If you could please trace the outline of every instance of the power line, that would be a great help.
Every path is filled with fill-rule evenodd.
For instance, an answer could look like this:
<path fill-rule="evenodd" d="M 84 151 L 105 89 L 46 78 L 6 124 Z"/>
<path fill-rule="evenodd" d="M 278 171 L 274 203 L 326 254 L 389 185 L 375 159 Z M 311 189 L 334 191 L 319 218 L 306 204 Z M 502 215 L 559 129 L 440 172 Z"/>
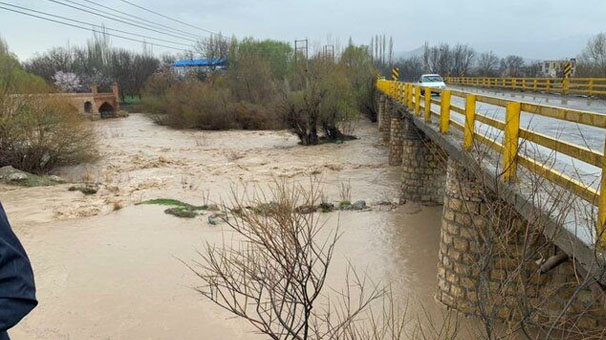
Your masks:
<path fill-rule="evenodd" d="M 102 8 L 108 9 L 113 11 L 127 16 L 141 21 L 149 24 L 152 26 L 160 27 L 164 29 L 188 35 L 194 38 L 199 38 L 199 36 L 193 33 L 192 33 L 168 26 L 139 17 L 135 15 L 112 8 L 91 0 L 79 0 L 84 1 Z"/>
<path fill-rule="evenodd" d="M 190 45 L 178 42 L 173 42 L 169 40 L 162 39 L 125 31 L 124 31 L 90 23 L 52 14 L 23 7 L 0 1 L 0 5 L 1 4 L 40 14 L 69 21 L 100 28 L 100 29 L 105 30 L 113 31 L 125 34 L 136 36 L 147 39 L 155 40 L 168 43 L 173 44 L 184 46 L 190 46 Z"/>
<path fill-rule="evenodd" d="M 77 2 L 72 0 L 63 0 L 59 1 L 55 0 L 47 0 L 49 1 L 78 10 L 115 21 L 123 23 L 150 31 L 192 42 L 197 42 L 197 38 L 196 40 L 189 38 L 184 37 L 180 34 L 167 33 L 164 29 L 159 29 L 155 27 L 145 23 L 132 21 L 132 19 L 127 18 L 111 13 L 83 4 Z M 71 3 L 72 5 L 64 3 L 66 2 Z"/>
<path fill-rule="evenodd" d="M 99 7 L 111 10 L 116 12 L 139 20 L 152 25 L 161 27 L 164 29 L 188 35 L 195 38 L 199 37 L 195 34 L 188 32 L 182 30 L 158 23 L 153 22 L 153 21 L 130 14 L 129 13 L 117 10 L 108 6 L 106 6 L 97 2 L 89 0 L 79 0 L 81 1 L 85 1 L 85 2 L 93 4 Z"/>
<path fill-rule="evenodd" d="M 0 6 L 0 9 L 2 9 L 13 12 L 32 17 L 72 27 L 82 29 L 82 30 L 98 32 L 89 28 L 85 27 L 48 18 L 47 18 L 33 14 L 28 13 L 6 7 Z M 103 32 L 99 32 L 113 37 L 127 40 L 140 43 L 147 44 L 154 46 L 162 47 L 186 52 L 190 52 L 190 50 L 169 46 L 161 44 L 147 42 L 145 41 L 119 35 Z"/>
<path fill-rule="evenodd" d="M 48 1 L 62 5 L 68 7 L 82 11 L 90 14 L 126 24 L 140 28 L 150 31 L 169 36 L 196 43 L 198 41 L 187 38 L 169 33 L 164 32 L 151 28 L 139 25 L 134 23 L 119 19 L 92 11 L 86 9 L 71 5 L 65 3 L 60 1 L 54 0 L 48 0 Z M 95 11 L 99 11 L 96 8 Z M 108 14 L 111 15 L 113 14 Z"/>
<path fill-rule="evenodd" d="M 196 26 L 190 24 L 185 22 L 178 19 L 175 19 L 155 11 L 149 9 L 139 5 L 133 3 L 127 0 L 119 0 L 122 2 L 126 3 L 143 10 L 162 17 L 182 24 L 205 32 L 217 35 L 219 35 L 219 33 L 215 31 L 210 30 Z"/>

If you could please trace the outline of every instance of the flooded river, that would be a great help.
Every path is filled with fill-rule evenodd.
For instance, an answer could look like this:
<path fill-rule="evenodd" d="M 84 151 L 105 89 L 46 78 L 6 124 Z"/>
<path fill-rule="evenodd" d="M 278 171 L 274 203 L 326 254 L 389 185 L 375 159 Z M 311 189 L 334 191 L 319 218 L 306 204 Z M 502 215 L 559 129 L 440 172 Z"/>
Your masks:
<path fill-rule="evenodd" d="M 387 148 L 381 144 L 376 126 L 364 121 L 360 123 L 355 133 L 360 139 L 342 144 L 328 144 L 311 147 L 298 146 L 296 138 L 286 132 L 260 131 L 177 131 L 155 125 L 146 116 L 134 114 L 127 118 L 94 122 L 101 137 L 102 156 L 96 164 L 61 169 L 58 174 L 73 182 L 99 182 L 102 188 L 96 195 L 86 196 L 79 192 L 68 191 L 70 184 L 39 188 L 0 187 L 0 198 L 33 263 L 38 289 L 39 306 L 10 333 L 16 339 L 265 339 L 253 333 L 251 326 L 215 306 L 193 290 L 200 282 L 180 261 L 194 261 L 206 242 L 220 242 L 229 233 L 226 226 L 210 226 L 205 215 L 192 219 L 180 219 L 163 213 L 165 207 L 133 204 L 144 200 L 158 198 L 172 198 L 195 204 L 223 201 L 230 198 L 230 188 L 244 183 L 262 187 L 277 179 L 305 182 L 313 175 L 321 181 L 325 198 L 336 203 L 342 199 L 342 183 L 351 186 L 351 200 L 365 200 L 373 210 L 328 213 L 321 216 L 329 228 L 339 226 L 343 236 L 338 243 L 329 283 L 341 282 L 348 262 L 378 282 L 391 283 L 396 296 L 411 301 L 411 319 L 424 308 L 433 313 L 441 313 L 442 309 L 435 299 L 441 207 L 425 207 L 412 204 L 385 206 L 378 202 L 398 202 L 399 168 L 387 166 Z"/>

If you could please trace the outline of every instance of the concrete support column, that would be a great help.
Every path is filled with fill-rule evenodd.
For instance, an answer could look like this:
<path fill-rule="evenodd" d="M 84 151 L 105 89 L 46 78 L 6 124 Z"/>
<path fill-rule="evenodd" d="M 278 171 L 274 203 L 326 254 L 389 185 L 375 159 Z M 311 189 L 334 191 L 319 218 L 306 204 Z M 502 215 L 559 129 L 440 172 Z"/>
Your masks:
<path fill-rule="evenodd" d="M 389 165 L 393 166 L 397 165 L 401 165 L 402 161 L 403 144 L 403 130 L 404 120 L 400 117 L 392 117 L 390 127 L 390 142 Z"/>
<path fill-rule="evenodd" d="M 449 307 L 466 313 L 477 314 L 478 295 L 477 294 L 481 271 L 477 252 L 476 241 L 480 235 L 478 230 L 488 228 L 488 219 L 481 213 L 488 208 L 485 203 L 481 184 L 464 167 L 453 160 L 449 160 L 447 167 L 447 176 L 442 219 L 441 235 L 438 268 L 438 288 L 437 299 Z"/>
<path fill-rule="evenodd" d="M 391 131 L 391 119 L 394 114 L 393 110 L 397 110 L 394 104 L 390 99 L 386 99 L 384 108 L 382 116 L 382 129 L 380 126 L 380 131 L 382 138 L 383 142 L 389 143 Z"/>
<path fill-rule="evenodd" d="M 561 329 L 573 327 L 584 331 L 601 330 L 606 323 L 606 312 L 599 299 L 594 296 L 588 288 L 575 292 L 580 283 L 571 262 L 565 263 L 542 275 L 538 267 L 560 251 L 543 236 L 542 232 L 531 226 L 508 204 L 495 198 L 478 179 L 457 161 L 449 159 L 447 169 L 447 178 L 442 221 L 438 268 L 438 286 L 437 299 L 446 305 L 462 312 L 504 321 L 520 321 L 523 315 L 527 322 L 536 325 L 549 325 L 555 321 Z"/>
<path fill-rule="evenodd" d="M 443 200 L 444 186 L 446 175 L 446 162 L 447 156 L 442 149 L 425 136 L 423 132 L 416 127 L 410 117 L 403 120 L 402 135 L 402 166 L 401 201 L 410 201 L 422 203 L 442 204 Z"/>
<path fill-rule="evenodd" d="M 384 114 L 386 110 L 386 102 L 387 100 L 385 95 L 381 94 L 380 94 L 378 98 L 377 117 L 378 128 L 380 133 L 380 135 L 384 128 L 385 120 Z"/>
<path fill-rule="evenodd" d="M 505 202 L 498 201 L 476 177 L 457 161 L 449 159 L 447 169 L 447 176 L 442 223 L 438 270 L 438 300 L 451 307 L 468 314 L 483 314 L 502 320 L 519 319 L 522 314 L 520 307 L 520 290 L 523 286 L 524 297 L 529 301 L 536 301 L 539 295 L 539 288 L 545 279 L 537 274 L 538 266 L 535 262 L 536 258 L 524 256 L 525 232 L 528 224 Z M 531 236 L 527 245 L 536 244 L 539 239 L 533 241 Z M 541 243 L 545 244 L 545 239 L 541 237 Z M 527 248 L 527 253 L 531 254 L 532 250 Z"/>

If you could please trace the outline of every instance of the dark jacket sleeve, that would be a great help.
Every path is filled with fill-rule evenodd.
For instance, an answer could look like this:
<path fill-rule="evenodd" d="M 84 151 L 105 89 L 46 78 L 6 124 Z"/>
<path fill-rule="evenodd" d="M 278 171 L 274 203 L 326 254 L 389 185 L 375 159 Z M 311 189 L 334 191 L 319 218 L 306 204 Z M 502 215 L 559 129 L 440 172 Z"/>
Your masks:
<path fill-rule="evenodd" d="M 33 309 L 36 305 L 34 278 L 31 264 L 24 249 L 11 228 L 4 209 L 0 202 L 0 340 L 5 335 L 1 334 L 15 325 Z"/>

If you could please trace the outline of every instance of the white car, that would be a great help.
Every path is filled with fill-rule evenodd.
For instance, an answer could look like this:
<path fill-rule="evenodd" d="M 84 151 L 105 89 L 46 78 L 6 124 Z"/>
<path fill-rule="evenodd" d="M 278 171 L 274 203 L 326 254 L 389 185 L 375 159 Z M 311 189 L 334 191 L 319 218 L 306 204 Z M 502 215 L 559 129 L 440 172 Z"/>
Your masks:
<path fill-rule="evenodd" d="M 421 93 L 424 94 L 424 92 L 423 88 L 439 89 L 441 90 L 446 89 L 446 85 L 443 79 L 440 75 L 436 74 L 425 74 L 420 77 L 419 82 L 420 87 L 421 85 Z M 435 94 L 439 94 L 439 91 L 438 93 Z"/>

